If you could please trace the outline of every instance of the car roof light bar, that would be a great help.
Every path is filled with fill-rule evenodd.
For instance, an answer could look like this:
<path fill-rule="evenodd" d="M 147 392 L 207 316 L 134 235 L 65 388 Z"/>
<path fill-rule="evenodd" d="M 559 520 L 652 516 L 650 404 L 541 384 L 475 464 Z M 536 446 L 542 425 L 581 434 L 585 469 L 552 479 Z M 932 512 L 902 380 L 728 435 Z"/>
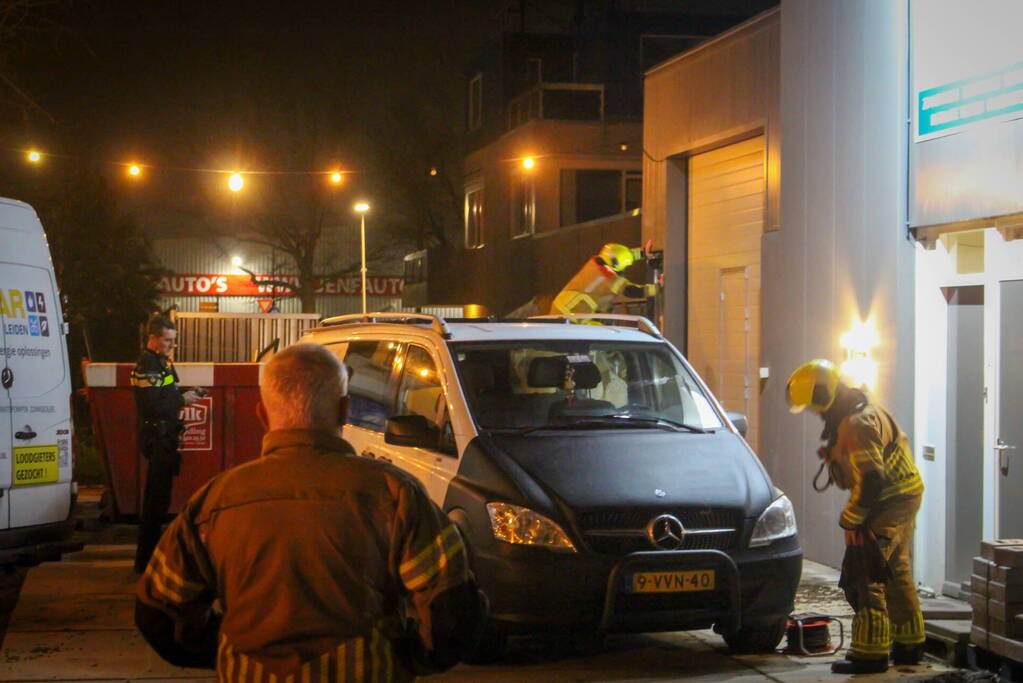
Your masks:
<path fill-rule="evenodd" d="M 633 325 L 641 331 L 657 338 L 663 338 L 662 333 L 650 320 L 643 316 L 620 314 L 595 313 L 591 314 L 549 315 L 532 316 L 527 320 L 534 321 L 572 323 L 577 323 L 589 320 L 612 323 L 628 323 Z"/>

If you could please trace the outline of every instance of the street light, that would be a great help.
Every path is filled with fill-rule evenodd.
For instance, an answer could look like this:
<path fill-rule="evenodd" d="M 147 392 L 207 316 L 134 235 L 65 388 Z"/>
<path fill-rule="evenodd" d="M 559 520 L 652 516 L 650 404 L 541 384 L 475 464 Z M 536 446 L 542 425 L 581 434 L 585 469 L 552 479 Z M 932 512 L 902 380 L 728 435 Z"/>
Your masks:
<path fill-rule="evenodd" d="M 141 173 L 141 169 L 138 165 L 133 163 L 134 164 L 130 164 L 127 171 L 130 176 L 134 177 L 138 177 Z"/>
<path fill-rule="evenodd" d="M 522 167 L 528 170 L 535 168 L 535 161 L 533 157 L 527 157 L 522 160 Z"/>
<path fill-rule="evenodd" d="M 30 150 L 26 155 L 26 157 L 29 162 L 36 163 L 40 162 L 42 157 L 41 153 L 35 150 Z"/>
<path fill-rule="evenodd" d="M 228 185 L 229 189 L 233 192 L 238 192 L 242 189 L 244 185 L 244 181 L 242 175 L 236 172 L 231 174 L 228 181 Z"/>
<path fill-rule="evenodd" d="M 330 179 L 332 183 L 336 184 L 340 184 L 344 178 L 341 172 L 336 171 L 331 174 Z"/>
<path fill-rule="evenodd" d="M 367 278 L 366 255 L 365 230 L 365 214 L 370 208 L 369 204 L 363 200 L 354 205 L 354 210 L 361 216 L 360 226 L 361 258 L 361 279 L 362 301 L 362 311 L 363 315 L 367 315 Z"/>

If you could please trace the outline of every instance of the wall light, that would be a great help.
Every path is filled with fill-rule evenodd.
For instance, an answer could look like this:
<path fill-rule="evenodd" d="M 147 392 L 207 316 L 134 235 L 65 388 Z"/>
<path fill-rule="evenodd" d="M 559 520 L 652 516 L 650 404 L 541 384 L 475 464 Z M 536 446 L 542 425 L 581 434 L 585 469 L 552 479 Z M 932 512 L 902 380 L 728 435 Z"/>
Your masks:
<path fill-rule="evenodd" d="M 243 264 L 243 260 L 240 256 L 236 255 L 231 257 L 231 262 L 234 267 L 239 267 Z"/>
<path fill-rule="evenodd" d="M 872 357 L 872 349 L 879 345 L 879 336 L 873 320 L 863 321 L 854 320 L 851 327 L 840 338 L 839 343 L 846 353 L 846 358 L 840 366 L 840 370 L 853 386 L 871 390 L 876 387 L 878 375 L 878 364 Z"/>

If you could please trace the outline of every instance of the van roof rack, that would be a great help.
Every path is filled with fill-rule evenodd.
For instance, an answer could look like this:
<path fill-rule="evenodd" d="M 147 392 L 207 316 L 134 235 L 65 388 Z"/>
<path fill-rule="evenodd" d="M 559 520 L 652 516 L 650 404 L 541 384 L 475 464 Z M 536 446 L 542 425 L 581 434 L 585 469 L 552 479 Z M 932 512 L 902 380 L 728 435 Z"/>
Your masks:
<path fill-rule="evenodd" d="M 424 313 L 390 312 L 378 312 L 363 314 L 351 314 L 329 317 L 320 322 L 321 327 L 330 327 L 344 325 L 368 323 L 382 323 L 416 325 L 427 324 L 443 338 L 448 339 L 452 335 L 444 319 L 435 315 Z"/>
<path fill-rule="evenodd" d="M 652 336 L 662 340 L 663 336 L 655 324 L 645 317 L 636 315 L 601 313 L 591 313 L 593 314 L 545 315 L 532 316 L 527 320 L 536 321 L 571 323 L 579 323 L 589 320 L 610 323 L 627 323 Z"/>

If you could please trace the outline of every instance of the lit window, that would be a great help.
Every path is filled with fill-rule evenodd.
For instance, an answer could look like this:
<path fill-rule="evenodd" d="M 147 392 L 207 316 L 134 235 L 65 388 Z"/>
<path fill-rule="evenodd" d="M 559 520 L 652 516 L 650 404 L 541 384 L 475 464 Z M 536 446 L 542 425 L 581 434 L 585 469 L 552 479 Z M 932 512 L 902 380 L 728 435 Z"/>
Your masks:
<path fill-rule="evenodd" d="M 483 246 L 484 242 L 483 201 L 483 187 L 477 187 L 466 192 L 465 199 L 465 244 L 467 248 L 477 248 Z"/>

